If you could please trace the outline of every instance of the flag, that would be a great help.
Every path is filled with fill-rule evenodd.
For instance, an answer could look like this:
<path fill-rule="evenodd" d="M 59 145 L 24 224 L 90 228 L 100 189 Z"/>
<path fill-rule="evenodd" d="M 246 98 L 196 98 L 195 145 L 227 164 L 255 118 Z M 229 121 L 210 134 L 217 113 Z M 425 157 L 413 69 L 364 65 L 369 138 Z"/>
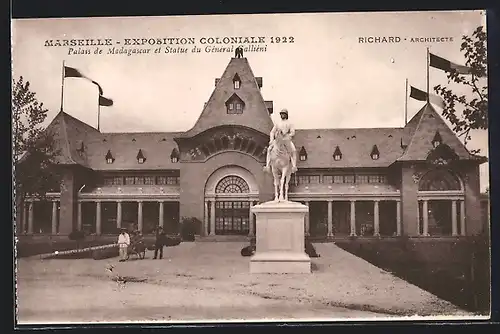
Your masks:
<path fill-rule="evenodd" d="M 471 74 L 471 68 L 467 66 L 456 64 L 443 58 L 438 56 L 431 53 L 428 55 L 430 56 L 429 65 L 432 67 L 440 69 L 446 72 L 452 72 L 454 69 L 457 73 L 462 74 Z"/>
<path fill-rule="evenodd" d="M 72 67 L 64 66 L 64 75 L 65 79 L 67 77 L 84 78 L 90 81 L 98 87 L 99 91 L 99 95 L 103 95 L 103 91 L 100 85 L 95 81 L 89 78 L 85 75 L 81 73 L 78 69 Z"/>
<path fill-rule="evenodd" d="M 101 95 L 99 97 L 99 105 L 102 106 L 112 106 L 113 104 L 113 100 L 105 97 Z"/>
<path fill-rule="evenodd" d="M 427 101 L 427 93 L 412 86 L 410 86 L 411 90 L 410 93 L 410 97 L 417 100 L 422 101 Z M 444 109 L 445 105 L 444 100 L 440 97 L 436 95 L 432 94 L 429 94 L 429 102 L 435 104 L 441 108 Z"/>

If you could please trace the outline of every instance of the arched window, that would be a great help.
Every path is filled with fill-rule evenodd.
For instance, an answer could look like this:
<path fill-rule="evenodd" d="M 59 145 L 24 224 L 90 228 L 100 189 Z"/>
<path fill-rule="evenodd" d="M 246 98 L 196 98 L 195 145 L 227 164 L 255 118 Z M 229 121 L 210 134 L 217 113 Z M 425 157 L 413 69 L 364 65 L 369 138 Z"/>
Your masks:
<path fill-rule="evenodd" d="M 238 176 L 230 175 L 232 176 L 227 176 L 222 179 L 217 185 L 215 191 L 217 193 L 249 193 L 249 186 L 245 180 Z"/>
<path fill-rule="evenodd" d="M 461 190 L 461 184 L 459 178 L 446 169 L 435 169 L 425 174 L 419 182 L 419 191 L 442 191 L 457 190 Z"/>

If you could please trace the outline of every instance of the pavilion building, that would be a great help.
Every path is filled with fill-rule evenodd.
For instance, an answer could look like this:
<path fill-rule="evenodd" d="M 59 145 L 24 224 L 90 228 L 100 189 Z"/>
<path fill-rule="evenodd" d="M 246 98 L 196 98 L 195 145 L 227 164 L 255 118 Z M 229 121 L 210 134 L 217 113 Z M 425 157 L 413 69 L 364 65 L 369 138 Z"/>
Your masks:
<path fill-rule="evenodd" d="M 194 217 L 203 222 L 198 232 L 201 237 L 220 235 L 255 236 L 255 217 L 250 212 L 250 206 L 272 199 L 274 194 L 272 178 L 263 171 L 272 122 L 273 102 L 264 99 L 261 93 L 263 78 L 254 76 L 247 58 L 232 58 L 220 78 L 215 78 L 215 87 L 194 126 L 185 132 L 104 133 L 62 111 L 53 120 L 47 129 L 53 131 L 60 154 L 55 167 L 62 175 L 60 185 L 42 201 L 28 199 L 23 205 L 18 226 L 21 234 L 52 234 L 67 235 L 74 230 L 83 230 L 96 235 L 117 233 L 117 228 L 132 224 L 147 234 L 160 224 L 169 233 L 177 233 L 183 217 Z M 487 200 L 482 200 L 479 182 L 479 166 L 487 159 L 470 153 L 431 105 L 427 102 L 403 128 L 297 129 L 294 140 L 298 153 L 298 172 L 292 176 L 289 198 L 309 206 L 309 213 L 304 222 L 306 235 L 321 238 L 357 236 L 471 236 L 481 233 L 487 224 Z"/>

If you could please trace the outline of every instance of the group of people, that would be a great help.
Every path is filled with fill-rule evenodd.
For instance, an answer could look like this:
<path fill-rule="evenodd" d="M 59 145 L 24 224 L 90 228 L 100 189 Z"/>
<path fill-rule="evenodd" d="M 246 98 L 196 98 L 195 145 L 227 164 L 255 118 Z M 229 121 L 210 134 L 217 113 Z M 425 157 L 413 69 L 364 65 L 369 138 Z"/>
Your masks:
<path fill-rule="evenodd" d="M 122 262 L 126 261 L 128 257 L 129 247 L 136 247 L 142 244 L 145 248 L 144 243 L 144 238 L 141 232 L 137 230 L 133 231 L 130 236 L 127 228 L 121 228 L 117 243 L 119 247 L 119 261 Z M 159 254 L 159 259 L 163 259 L 163 248 L 166 244 L 166 235 L 161 226 L 158 226 L 155 230 L 155 234 L 154 255 L 153 259 L 157 259 Z"/>

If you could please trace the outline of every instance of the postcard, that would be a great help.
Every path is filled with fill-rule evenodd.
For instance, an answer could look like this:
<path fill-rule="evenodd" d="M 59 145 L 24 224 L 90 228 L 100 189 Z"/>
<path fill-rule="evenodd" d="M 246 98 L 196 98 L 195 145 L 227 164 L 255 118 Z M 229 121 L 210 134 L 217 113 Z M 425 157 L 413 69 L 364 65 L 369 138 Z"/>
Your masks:
<path fill-rule="evenodd" d="M 178 16 L 14 19 L 12 23 L 12 105 L 16 248 L 16 316 L 17 324 L 166 323 L 334 321 L 440 319 L 488 319 L 490 312 L 490 283 L 487 48 L 486 11 L 464 11 L 260 14 Z"/>

